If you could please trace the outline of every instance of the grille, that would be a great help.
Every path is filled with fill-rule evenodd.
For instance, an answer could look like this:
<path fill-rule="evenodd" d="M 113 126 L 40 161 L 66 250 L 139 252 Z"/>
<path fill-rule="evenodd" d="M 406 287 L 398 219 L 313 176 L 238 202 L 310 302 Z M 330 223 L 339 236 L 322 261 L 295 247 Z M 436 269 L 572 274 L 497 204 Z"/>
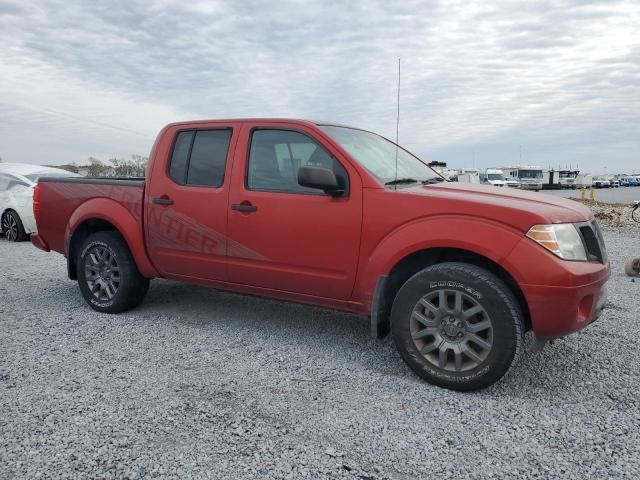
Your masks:
<path fill-rule="evenodd" d="M 580 232 L 583 238 L 589 260 L 596 260 L 602 263 L 607 263 L 607 254 L 602 233 L 595 219 L 579 227 Z"/>

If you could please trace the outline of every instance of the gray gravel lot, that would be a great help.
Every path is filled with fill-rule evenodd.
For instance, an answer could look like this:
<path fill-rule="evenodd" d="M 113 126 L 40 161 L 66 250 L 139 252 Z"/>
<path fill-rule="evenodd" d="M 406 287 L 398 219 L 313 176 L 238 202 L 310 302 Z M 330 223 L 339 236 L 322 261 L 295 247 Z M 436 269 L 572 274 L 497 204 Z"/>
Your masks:
<path fill-rule="evenodd" d="M 0 478 L 323 478 L 327 477 L 377 479 L 522 477 L 526 478 L 640 478 L 640 285 L 622 274 L 625 257 L 640 253 L 640 230 L 606 234 L 614 271 L 610 284 L 610 307 L 599 321 L 585 331 L 554 343 L 538 354 L 529 355 L 498 385 L 477 393 L 455 393 L 424 384 L 403 365 L 390 340 L 371 340 L 366 318 L 272 301 L 244 297 L 166 281 L 153 282 L 147 300 L 137 310 L 116 316 L 98 314 L 86 306 L 75 283 L 66 279 L 64 257 L 39 251 L 29 244 L 0 243 Z"/>

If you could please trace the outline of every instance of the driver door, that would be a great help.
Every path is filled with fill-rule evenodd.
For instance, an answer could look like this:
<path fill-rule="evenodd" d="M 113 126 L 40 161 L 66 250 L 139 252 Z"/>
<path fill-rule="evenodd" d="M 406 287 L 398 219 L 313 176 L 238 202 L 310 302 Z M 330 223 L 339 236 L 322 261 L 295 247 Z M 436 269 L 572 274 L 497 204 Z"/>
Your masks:
<path fill-rule="evenodd" d="M 228 273 L 230 282 L 334 299 L 346 300 L 350 298 L 355 280 L 360 242 L 362 215 L 362 185 L 357 172 L 329 146 L 322 143 L 311 128 L 278 122 L 273 124 L 265 123 L 245 124 L 240 134 L 230 193 L 228 225 Z M 347 191 L 342 197 L 332 197 L 324 192 L 297 185 L 297 169 L 303 165 L 323 166 L 331 169 L 346 182 Z"/>

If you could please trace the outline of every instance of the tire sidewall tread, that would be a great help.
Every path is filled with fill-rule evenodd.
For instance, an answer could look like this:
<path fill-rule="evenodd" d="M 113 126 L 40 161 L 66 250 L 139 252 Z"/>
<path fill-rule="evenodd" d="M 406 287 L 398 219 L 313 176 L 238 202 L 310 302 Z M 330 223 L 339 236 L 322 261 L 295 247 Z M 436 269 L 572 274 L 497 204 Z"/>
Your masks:
<path fill-rule="evenodd" d="M 16 211 L 12 210 L 8 210 L 0 217 L 0 222 L 4 220 L 5 217 L 9 216 L 13 217 L 16 223 L 18 230 L 16 239 L 12 242 L 22 242 L 27 240 L 29 236 L 26 232 L 20 217 Z M 8 239 L 6 236 L 6 232 L 2 231 L 3 234 L 8 241 Z"/>
<path fill-rule="evenodd" d="M 524 320 L 518 301 L 506 285 L 496 276 L 483 268 L 470 264 L 459 262 L 447 262 L 428 267 L 413 275 L 400 289 L 393 303 L 391 315 L 391 327 L 393 339 L 400 354 L 414 372 L 430 383 L 453 390 L 468 391 L 484 388 L 494 383 L 505 375 L 517 362 L 521 354 L 524 331 Z M 411 336 L 409 319 L 418 300 L 430 291 L 437 290 L 443 287 L 453 290 L 462 291 L 475 297 L 482 305 L 490 316 L 493 328 L 493 345 L 486 362 L 471 370 L 463 372 L 443 372 L 425 359 L 416 346 Z"/>
<path fill-rule="evenodd" d="M 85 240 L 80 249 L 76 263 L 78 284 L 83 295 L 88 304 L 95 310 L 104 313 L 118 313 L 135 307 L 142 301 L 148 290 L 149 280 L 141 275 L 129 250 L 128 246 L 120 234 L 114 231 L 101 231 L 90 235 Z M 87 284 L 84 268 L 84 261 L 88 252 L 96 246 L 106 248 L 114 256 L 120 272 L 120 284 L 114 298 L 108 301 L 101 302 L 91 293 Z"/>

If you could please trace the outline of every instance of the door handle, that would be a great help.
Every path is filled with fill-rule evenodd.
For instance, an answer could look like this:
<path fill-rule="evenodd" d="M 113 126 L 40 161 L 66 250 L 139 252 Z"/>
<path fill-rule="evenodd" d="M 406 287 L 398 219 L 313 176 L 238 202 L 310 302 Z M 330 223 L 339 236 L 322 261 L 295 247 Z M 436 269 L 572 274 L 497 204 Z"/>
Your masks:
<path fill-rule="evenodd" d="M 164 196 L 163 197 L 151 199 L 153 204 L 168 206 L 174 204 L 174 201 L 168 197 Z"/>
<path fill-rule="evenodd" d="M 240 204 L 235 204 L 231 206 L 232 210 L 248 213 L 254 212 L 257 211 L 257 207 L 248 202 L 244 202 Z"/>

